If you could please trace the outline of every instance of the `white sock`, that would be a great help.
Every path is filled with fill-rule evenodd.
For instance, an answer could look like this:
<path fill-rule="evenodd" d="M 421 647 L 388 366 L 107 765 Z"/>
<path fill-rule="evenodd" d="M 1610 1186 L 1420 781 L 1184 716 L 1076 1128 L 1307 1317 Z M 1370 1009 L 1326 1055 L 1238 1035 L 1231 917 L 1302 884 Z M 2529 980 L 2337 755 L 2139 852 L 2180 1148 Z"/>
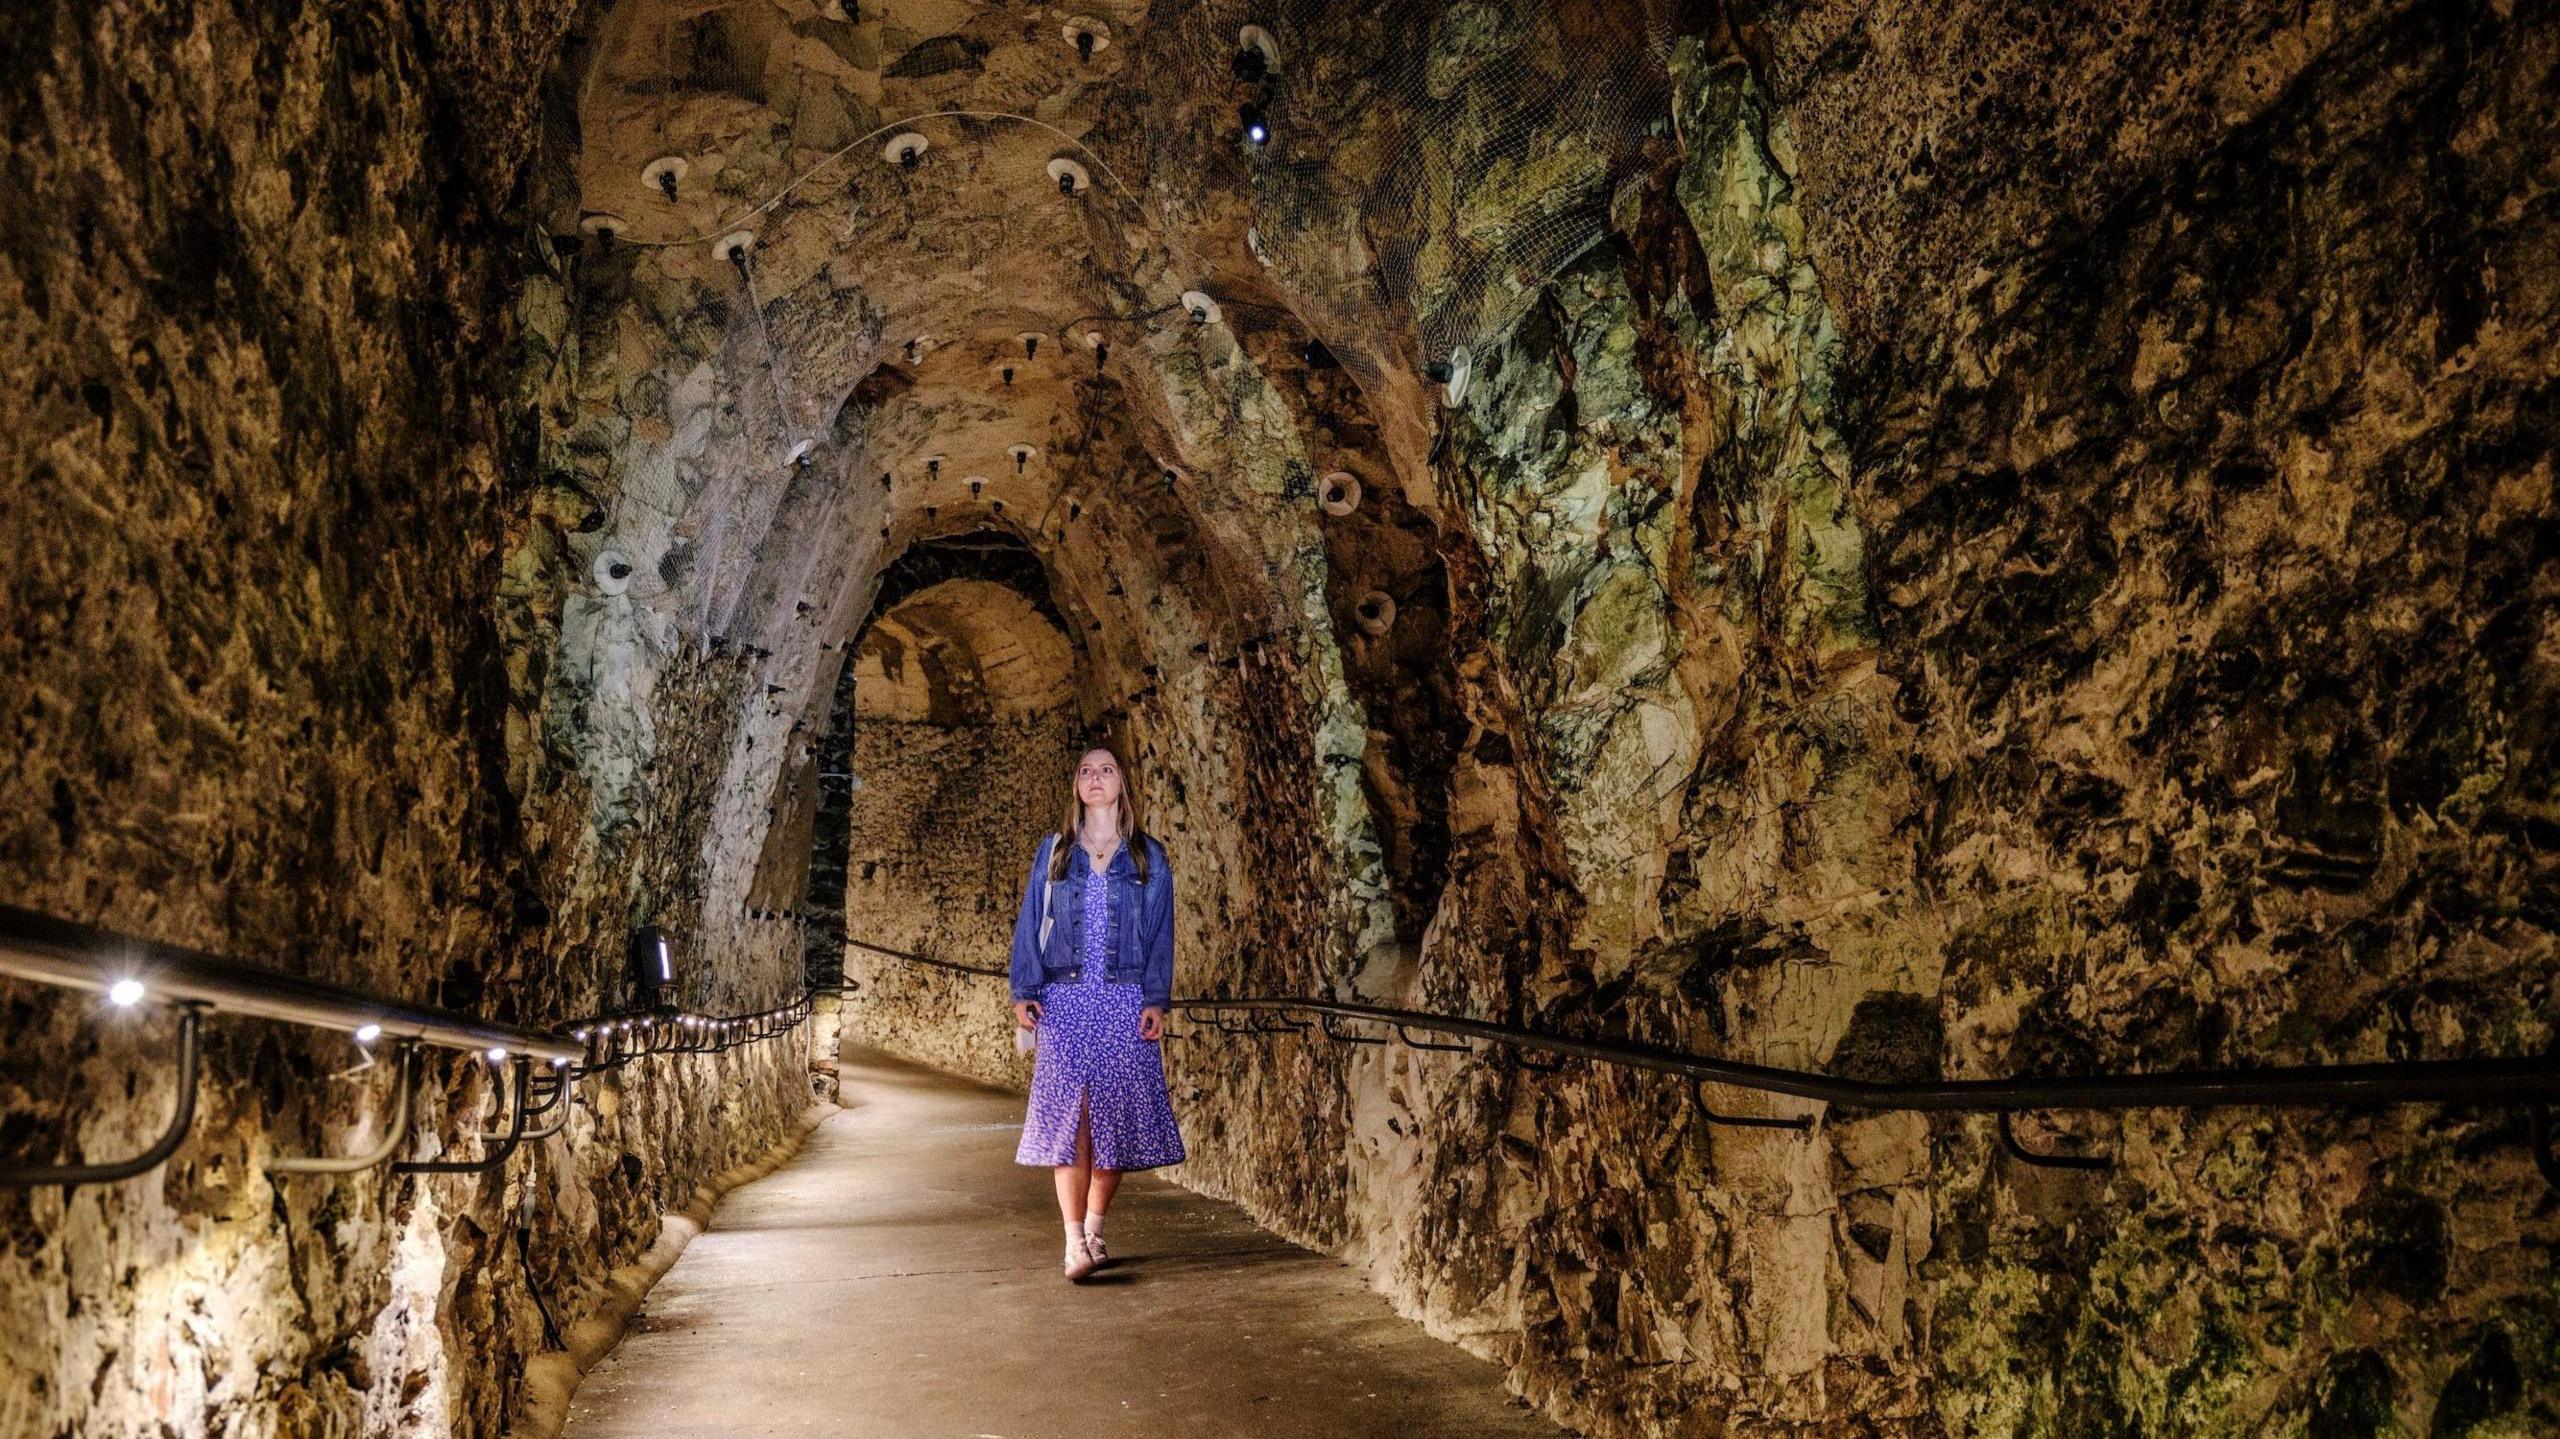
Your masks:
<path fill-rule="evenodd" d="M 1104 1215 L 1098 1212 L 1089 1212 L 1082 1224 L 1082 1235 L 1088 1239 L 1100 1238 L 1103 1229 Z"/>
<path fill-rule="evenodd" d="M 1067 1242 L 1071 1245 L 1082 1237 L 1086 1231 L 1078 1222 L 1070 1220 L 1064 1223 Z"/>

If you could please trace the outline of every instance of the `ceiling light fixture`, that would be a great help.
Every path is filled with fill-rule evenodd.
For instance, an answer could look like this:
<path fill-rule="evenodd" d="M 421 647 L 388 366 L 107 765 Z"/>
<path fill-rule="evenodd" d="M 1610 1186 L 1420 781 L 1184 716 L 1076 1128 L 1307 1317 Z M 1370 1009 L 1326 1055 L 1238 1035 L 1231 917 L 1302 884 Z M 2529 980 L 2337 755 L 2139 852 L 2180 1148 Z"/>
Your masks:
<path fill-rule="evenodd" d="M 919 167 L 922 157 L 930 148 L 930 141 L 919 132 L 905 131 L 891 138 L 883 148 L 883 159 L 904 170 L 913 171 Z"/>
<path fill-rule="evenodd" d="M 689 164 L 683 157 L 670 155 L 657 158 L 648 163 L 641 172 L 641 181 L 647 186 L 661 192 L 669 204 L 679 202 L 679 183 L 688 172 Z"/>
<path fill-rule="evenodd" d="M 1280 69 L 1280 56 L 1276 41 L 1269 30 L 1259 25 L 1248 24 L 1240 28 L 1237 39 L 1238 48 L 1231 60 L 1231 67 L 1237 79 L 1247 84 L 1260 84 Z"/>
<path fill-rule="evenodd" d="M 1111 40 L 1109 28 L 1103 21 L 1086 16 L 1078 15 L 1065 20 L 1061 31 L 1063 38 L 1077 50 L 1080 59 L 1089 63 L 1095 54 L 1109 47 Z"/>

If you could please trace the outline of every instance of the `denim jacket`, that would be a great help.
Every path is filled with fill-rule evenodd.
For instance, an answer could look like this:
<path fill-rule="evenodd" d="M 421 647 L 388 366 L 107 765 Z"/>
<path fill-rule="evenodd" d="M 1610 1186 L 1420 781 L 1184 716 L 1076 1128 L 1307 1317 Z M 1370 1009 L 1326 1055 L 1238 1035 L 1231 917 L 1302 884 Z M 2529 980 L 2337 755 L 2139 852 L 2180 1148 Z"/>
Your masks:
<path fill-rule="evenodd" d="M 1142 1006 L 1169 1008 L 1173 951 L 1173 880 L 1164 848 L 1151 837 L 1141 835 L 1150 862 L 1147 880 L 1141 885 L 1127 844 L 1116 852 L 1108 868 L 1110 941 L 1106 950 L 1106 981 L 1140 983 Z M 1059 837 L 1053 832 L 1037 847 L 1014 930 L 1009 970 L 1012 999 L 1017 1002 L 1038 1000 L 1046 983 L 1081 979 L 1084 917 L 1083 890 L 1091 859 L 1080 844 L 1071 848 L 1063 880 L 1047 883 L 1051 852 Z M 1043 889 L 1048 889 L 1049 939 L 1045 949 L 1039 944 Z"/>

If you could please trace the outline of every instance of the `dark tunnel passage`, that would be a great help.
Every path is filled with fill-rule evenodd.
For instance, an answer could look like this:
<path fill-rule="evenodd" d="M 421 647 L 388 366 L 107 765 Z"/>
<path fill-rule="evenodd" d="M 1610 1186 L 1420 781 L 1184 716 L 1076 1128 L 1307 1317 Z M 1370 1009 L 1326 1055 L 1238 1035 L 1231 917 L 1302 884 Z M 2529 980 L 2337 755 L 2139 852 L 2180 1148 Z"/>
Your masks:
<path fill-rule="evenodd" d="M 2518 1436 L 2560 1432 L 2560 1049 L 2560 510 L 2558 25 L 2532 6 L 1596 0 L 1090 0 L 1077 9 L 940 0 L 399 0 L 388 8 L 38 0 L 0 34 L 0 464 L 0 1437 L 710 1433 L 756 1418 L 883 1433 L 1065 1433 L 1068 1400 L 981 1379 L 999 1338 L 1106 1314 L 1094 1432 L 1879 1436 Z M 1112 1284 L 1061 1289 L 1046 1167 L 1007 1159 L 1035 1104 L 1005 972 L 1031 857 L 1091 744 L 1123 760 L 1129 812 L 1165 854 L 1173 989 L 1148 1050 L 1188 1154 L 1131 1179 Z"/>

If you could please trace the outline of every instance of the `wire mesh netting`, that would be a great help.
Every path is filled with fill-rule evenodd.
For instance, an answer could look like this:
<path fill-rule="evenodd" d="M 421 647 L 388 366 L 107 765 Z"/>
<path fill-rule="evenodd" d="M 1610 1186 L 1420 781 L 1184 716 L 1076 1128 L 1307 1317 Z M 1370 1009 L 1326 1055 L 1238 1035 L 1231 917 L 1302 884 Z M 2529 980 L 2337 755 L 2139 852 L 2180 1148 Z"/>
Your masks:
<path fill-rule="evenodd" d="M 1446 5 L 1380 5 L 1342 0 L 1209 0 L 1172 20 L 1179 61 L 1235 106 L 1224 133 L 1257 123 L 1268 133 L 1247 166 L 1257 255 L 1284 278 L 1319 332 L 1356 371 L 1392 354 L 1438 372 L 1482 354 L 1517 322 L 1547 283 L 1606 233 L 1614 190 L 1641 167 L 1646 136 L 1667 115 L 1666 25 L 1641 10 L 1529 0 L 1462 0 Z M 1149 142 L 1159 165 L 1200 144 L 1199 118 L 1161 108 Z"/>
<path fill-rule="evenodd" d="M 1607 232 L 1613 193 L 1643 165 L 1646 136 L 1668 114 L 1663 25 L 1641 6 L 1505 0 L 1382 6 L 1371 0 L 1207 0 L 1123 16 L 1117 81 L 1079 89 L 1100 75 L 1059 38 L 1055 16 L 947 6 L 952 33 L 857 44 L 846 12 L 772 0 L 678 0 L 615 7 L 581 109 L 612 244 L 678 251 L 708 298 L 697 316 L 650 315 L 669 348 L 641 381 L 675 433 L 661 455 L 622 446 L 612 528 L 638 558 L 628 591 L 687 631 L 719 635 L 748 599 L 753 559 L 793 486 L 775 480 L 797 454 L 846 446 L 850 387 L 912 337 L 890 328 L 900 309 L 982 314 L 1008 305 L 952 257 L 1033 256 L 1055 286 L 1020 316 L 1079 349 L 1091 314 L 1145 328 L 1189 323 L 1181 308 L 1143 304 L 1118 276 L 1169 271 L 1210 278 L 1188 250 L 1203 219 L 1241 210 L 1251 250 L 1287 307 L 1367 387 L 1390 365 L 1456 381 L 1523 316 L 1545 285 Z M 1263 444 L 1255 429 L 1286 422 L 1251 385 L 1221 395 L 1234 443 L 1280 492 L 1312 491 L 1292 444 Z M 748 435 L 776 450 L 768 470 L 734 462 Z M 1259 324 L 1255 301 L 1227 286 L 1235 324 Z M 751 235 L 733 264 L 723 239 Z"/>

